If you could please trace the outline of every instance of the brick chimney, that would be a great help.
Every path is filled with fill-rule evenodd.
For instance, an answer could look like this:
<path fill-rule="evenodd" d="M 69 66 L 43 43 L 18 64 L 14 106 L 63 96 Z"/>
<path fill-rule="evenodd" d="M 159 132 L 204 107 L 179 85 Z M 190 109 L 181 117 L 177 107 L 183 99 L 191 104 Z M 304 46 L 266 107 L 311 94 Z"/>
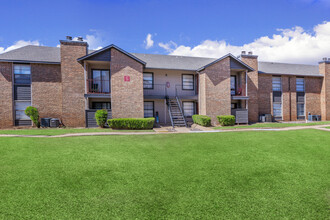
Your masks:
<path fill-rule="evenodd" d="M 253 51 L 249 51 L 246 55 L 246 52 L 244 51 L 243 50 L 240 56 L 241 60 L 252 68 L 254 69 L 254 71 L 248 72 L 247 75 L 247 89 L 249 98 L 248 102 L 248 106 L 249 122 L 258 122 L 259 116 L 258 92 L 258 57 L 257 55 L 253 55 Z"/>
<path fill-rule="evenodd" d="M 330 120 L 330 58 L 323 58 L 322 61 L 319 62 L 319 73 L 323 75 L 324 76 L 322 84 L 321 95 L 321 114 L 322 120 Z"/>
<path fill-rule="evenodd" d="M 85 127 L 85 100 L 84 96 L 85 90 L 84 69 L 82 65 L 77 62 L 77 59 L 83 56 L 87 55 L 88 46 L 87 42 L 81 41 L 74 41 L 71 36 L 67 36 L 65 40 L 60 40 L 61 69 L 62 81 L 62 121 L 66 126 L 70 126 Z"/>

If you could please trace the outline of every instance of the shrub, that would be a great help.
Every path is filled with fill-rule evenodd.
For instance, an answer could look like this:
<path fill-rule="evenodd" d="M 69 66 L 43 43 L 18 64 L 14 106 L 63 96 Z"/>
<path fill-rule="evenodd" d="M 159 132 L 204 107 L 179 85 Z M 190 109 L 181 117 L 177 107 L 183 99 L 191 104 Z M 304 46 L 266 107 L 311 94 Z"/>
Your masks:
<path fill-rule="evenodd" d="M 221 125 L 222 126 L 231 126 L 235 125 L 235 116 L 231 115 L 224 115 L 220 116 L 217 116 L 217 118 L 219 122 Z"/>
<path fill-rule="evenodd" d="M 119 118 L 115 119 L 110 119 L 108 120 L 108 124 L 111 128 L 116 129 L 126 129 L 131 130 L 148 129 L 152 129 L 155 121 L 155 118 Z"/>
<path fill-rule="evenodd" d="M 107 110 L 103 109 L 101 110 L 97 110 L 95 114 L 95 118 L 97 123 L 98 126 L 99 124 L 99 127 L 104 128 L 107 121 L 108 114 Z"/>
<path fill-rule="evenodd" d="M 39 115 L 38 109 L 34 107 L 30 106 L 28 106 L 25 110 L 25 114 L 32 120 L 33 124 L 39 128 L 40 128 Z"/>
<path fill-rule="evenodd" d="M 203 115 L 193 115 L 192 118 L 194 123 L 199 125 L 204 126 L 206 127 L 211 126 L 211 118 L 209 116 Z"/>

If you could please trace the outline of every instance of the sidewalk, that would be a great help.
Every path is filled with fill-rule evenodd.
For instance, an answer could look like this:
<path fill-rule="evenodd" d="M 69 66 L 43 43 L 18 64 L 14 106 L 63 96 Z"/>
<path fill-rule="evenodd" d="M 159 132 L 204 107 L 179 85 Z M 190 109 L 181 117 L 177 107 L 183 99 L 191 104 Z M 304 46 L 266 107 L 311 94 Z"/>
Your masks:
<path fill-rule="evenodd" d="M 0 138 L 3 137 L 21 137 L 44 138 L 54 138 L 67 137 L 90 136 L 95 136 L 116 135 L 151 135 L 164 134 L 193 133 L 211 133 L 234 132 L 258 131 L 285 131 L 294 130 L 311 129 L 315 129 L 330 132 L 330 129 L 324 128 L 330 126 L 328 125 L 302 126 L 293 127 L 279 128 L 251 128 L 237 129 L 219 130 L 215 130 L 211 128 L 203 127 L 198 125 L 194 125 L 190 128 L 182 127 L 178 127 L 174 128 L 169 126 L 167 127 L 154 128 L 154 132 L 102 132 L 80 133 L 71 133 L 59 135 L 50 136 L 44 135 L 24 135 L 4 134 L 0 134 Z"/>

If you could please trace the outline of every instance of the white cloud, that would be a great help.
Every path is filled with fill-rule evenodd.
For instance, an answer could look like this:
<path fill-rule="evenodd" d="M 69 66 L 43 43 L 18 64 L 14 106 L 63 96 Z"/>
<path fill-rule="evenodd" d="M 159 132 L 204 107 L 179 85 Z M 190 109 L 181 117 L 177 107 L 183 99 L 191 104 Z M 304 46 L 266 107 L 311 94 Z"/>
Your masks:
<path fill-rule="evenodd" d="M 28 41 L 20 40 L 18 41 L 17 41 L 12 45 L 6 48 L 2 47 L 0 47 L 0 54 L 3 53 L 22 47 L 29 45 L 34 45 L 39 46 L 41 45 L 39 41 L 38 40 L 32 41 Z"/>
<path fill-rule="evenodd" d="M 237 56 L 242 51 L 253 51 L 254 54 L 259 55 L 259 59 L 266 61 L 301 63 L 310 63 L 314 64 L 321 60 L 322 57 L 330 57 L 330 22 L 325 22 L 315 26 L 312 32 L 307 32 L 301 27 L 297 26 L 290 29 L 277 29 L 281 33 L 270 36 L 263 36 L 256 39 L 253 42 L 242 45 L 232 45 L 224 40 L 216 41 L 218 40 L 205 40 L 198 45 L 193 47 L 182 45 L 176 45 L 173 41 L 166 44 L 159 43 L 159 46 L 165 49 L 169 53 L 173 55 L 198 56 L 203 57 L 220 57 L 228 53 L 231 53 Z"/>
<path fill-rule="evenodd" d="M 94 32 L 94 34 L 88 34 L 83 38 L 85 42 L 87 42 L 89 46 L 89 49 L 96 50 L 100 49 L 104 47 L 104 43 L 103 39 L 101 35 L 98 31 L 94 30 L 89 30 L 92 32 Z M 73 40 L 77 40 L 77 37 L 74 37 Z"/>
<path fill-rule="evenodd" d="M 144 42 L 145 46 L 145 49 L 149 49 L 149 48 L 153 47 L 154 43 L 154 41 L 152 39 L 152 34 L 148 33 L 150 34 L 147 34 L 147 36 Z"/>
<path fill-rule="evenodd" d="M 171 41 L 167 42 L 169 43 L 162 43 L 162 42 L 158 44 L 159 46 L 160 47 L 166 50 L 167 52 L 172 53 L 174 52 L 177 47 L 177 44 L 175 42 Z"/>

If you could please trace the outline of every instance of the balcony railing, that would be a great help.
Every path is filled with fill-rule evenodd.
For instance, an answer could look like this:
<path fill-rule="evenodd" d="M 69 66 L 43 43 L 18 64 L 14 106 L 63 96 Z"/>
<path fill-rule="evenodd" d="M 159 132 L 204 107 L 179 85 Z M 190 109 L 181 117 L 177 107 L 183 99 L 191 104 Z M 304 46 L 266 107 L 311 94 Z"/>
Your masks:
<path fill-rule="evenodd" d="M 197 92 L 196 88 L 195 88 L 191 90 L 187 90 L 182 88 L 182 85 L 175 85 L 175 90 L 177 98 L 178 97 L 190 97 L 197 96 L 198 93 Z"/>
<path fill-rule="evenodd" d="M 105 94 L 109 94 L 110 92 L 110 80 L 102 80 L 92 79 L 88 79 L 87 82 L 88 93 L 94 93 Z"/>
<path fill-rule="evenodd" d="M 158 96 L 165 97 L 167 94 L 167 89 L 165 84 L 155 84 L 151 85 L 144 85 L 144 96 Z M 149 87 L 146 87 L 147 86 Z"/>

